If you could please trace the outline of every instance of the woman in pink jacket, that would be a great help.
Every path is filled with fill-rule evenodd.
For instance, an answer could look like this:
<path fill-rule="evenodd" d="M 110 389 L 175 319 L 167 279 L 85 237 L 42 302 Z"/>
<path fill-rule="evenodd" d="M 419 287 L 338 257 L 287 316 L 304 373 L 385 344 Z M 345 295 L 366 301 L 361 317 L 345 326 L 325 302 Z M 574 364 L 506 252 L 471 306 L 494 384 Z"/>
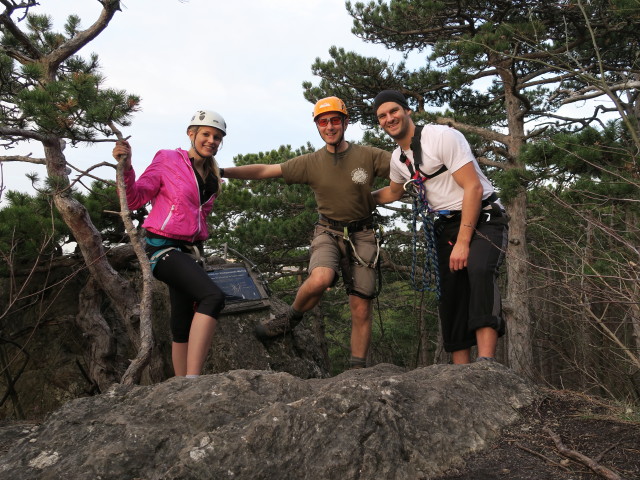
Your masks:
<path fill-rule="evenodd" d="M 203 241 L 208 237 L 207 217 L 220 190 L 221 184 L 220 170 L 214 157 L 226 133 L 226 122 L 217 112 L 201 110 L 194 114 L 186 130 L 192 147 L 187 151 L 180 149 L 158 151 L 152 162 L 137 181 L 131 162 L 131 148 L 127 141 L 118 141 L 113 150 L 113 157 L 124 162 L 124 175 L 128 205 L 133 211 L 151 202 L 151 211 L 142 226 L 145 230 L 146 250 L 150 260 L 154 276 L 168 285 L 171 304 L 172 358 L 175 375 L 193 378 L 200 374 L 212 341 L 218 315 L 224 307 L 224 294 L 202 268 Z"/>

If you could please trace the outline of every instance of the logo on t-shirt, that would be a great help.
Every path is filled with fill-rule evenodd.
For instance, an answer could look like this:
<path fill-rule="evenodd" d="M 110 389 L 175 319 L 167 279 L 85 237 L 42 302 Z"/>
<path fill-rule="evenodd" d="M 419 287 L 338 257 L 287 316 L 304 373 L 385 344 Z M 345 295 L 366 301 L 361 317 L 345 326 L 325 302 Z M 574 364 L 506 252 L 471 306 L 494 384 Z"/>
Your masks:
<path fill-rule="evenodd" d="M 351 176 L 352 180 L 355 184 L 363 185 L 367 183 L 368 181 L 368 175 L 366 171 L 362 168 L 357 168 L 352 171 L 352 172 Z"/>

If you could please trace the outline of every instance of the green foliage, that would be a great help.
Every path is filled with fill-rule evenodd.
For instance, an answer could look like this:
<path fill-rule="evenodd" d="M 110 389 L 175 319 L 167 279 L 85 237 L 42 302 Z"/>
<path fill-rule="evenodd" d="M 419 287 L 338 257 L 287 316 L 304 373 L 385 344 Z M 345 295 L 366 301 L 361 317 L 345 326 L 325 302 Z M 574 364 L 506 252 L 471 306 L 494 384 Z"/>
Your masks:
<path fill-rule="evenodd" d="M 67 58 L 54 70 L 48 65 L 39 61 L 39 56 L 47 55 L 78 34 L 81 19 L 74 15 L 68 18 L 62 33 L 52 31 L 52 22 L 48 15 L 28 14 L 25 21 L 26 35 L 32 43 L 28 48 L 7 29 L 0 30 L 0 72 L 0 78 L 5 79 L 0 84 L 0 101 L 6 107 L 0 110 L 0 121 L 5 128 L 1 138 L 8 144 L 20 141 L 24 133 L 17 129 L 28 129 L 38 134 L 53 135 L 68 139 L 73 143 L 94 141 L 98 134 L 112 135 L 109 124 L 129 125 L 132 114 L 139 109 L 140 97 L 122 91 L 104 88 L 104 82 L 97 56 L 93 53 L 86 59 L 76 55 Z M 26 58 L 18 65 L 12 57 Z"/>
<path fill-rule="evenodd" d="M 94 181 L 88 193 L 75 193 L 76 198 L 82 203 L 89 213 L 92 222 L 100 232 L 105 242 L 115 244 L 126 242 L 126 235 L 123 223 L 119 214 L 120 208 L 117 192 L 114 185 L 99 181 Z M 147 209 L 143 208 L 136 211 L 131 212 L 132 219 L 140 224 L 148 214 Z"/>
<path fill-rule="evenodd" d="M 20 263 L 32 263 L 41 258 L 62 255 L 63 249 L 75 240 L 53 204 L 51 193 L 53 187 L 48 183 L 48 188 L 33 196 L 23 192 L 7 191 L 2 198 L 8 203 L 0 210 L 0 254 L 3 260 L 0 265 L 6 265 L 10 261 Z M 115 187 L 96 180 L 92 185 L 89 193 L 72 192 L 73 196 L 86 207 L 93 223 L 103 236 L 105 242 L 122 243 L 125 237 L 123 224 L 118 214 L 119 204 Z M 141 220 L 146 212 L 135 212 L 134 218 Z"/>
<path fill-rule="evenodd" d="M 43 193 L 33 196 L 18 191 L 6 191 L 4 198 L 8 204 L 0 210 L 0 255 L 2 259 L 0 266 L 4 271 L 9 264 L 18 265 L 32 262 L 41 257 L 47 257 L 61 255 L 62 251 L 61 247 L 68 239 L 69 231 L 52 204 L 51 197 Z"/>
<path fill-rule="evenodd" d="M 522 150 L 520 158 L 530 172 L 534 173 L 538 185 L 544 185 L 552 181 L 558 190 L 575 184 L 587 182 L 603 195 L 615 196 L 615 191 L 622 188 L 622 195 L 628 195 L 633 187 L 633 158 L 623 140 L 623 131 L 620 126 L 620 122 L 610 122 L 604 130 L 588 128 L 571 133 L 566 131 L 548 135 L 544 140 L 528 143 Z M 620 176 L 628 178 L 628 182 L 620 182 Z M 636 166 L 635 173 L 639 173 Z"/>
<path fill-rule="evenodd" d="M 226 243 L 257 263 L 274 266 L 266 268 L 272 270 L 288 260 L 295 259 L 306 254 L 313 225 L 317 220 L 317 214 L 315 210 L 315 199 L 311 190 L 306 185 L 286 185 L 282 179 L 271 179 L 259 181 L 228 180 L 223 187 L 222 193 L 217 201 L 210 222 L 214 233 L 216 247 Z M 290 146 L 283 146 L 271 152 L 238 156 L 233 160 L 237 166 L 258 163 L 274 164 L 280 163 L 299 155 L 312 151 L 311 144 L 294 151 Z"/>
<path fill-rule="evenodd" d="M 578 2 L 560 2 L 504 0 L 493 2 L 466 2 L 462 10 L 456 2 L 412 0 L 378 0 L 365 3 L 346 2 L 347 10 L 354 19 L 352 33 L 368 42 L 381 44 L 400 53 L 407 59 L 411 53 L 427 51 L 426 64 L 416 62 L 414 70 L 408 69 L 405 61 L 395 64 L 332 47 L 329 61 L 316 60 L 312 67 L 313 74 L 321 77 L 318 86 L 304 82 L 305 97 L 312 101 L 327 95 L 339 95 L 349 105 L 353 117 L 367 125 L 376 125 L 371 110 L 371 101 L 380 90 L 390 88 L 402 91 L 414 111 L 421 112 L 428 108 L 448 108 L 446 115 L 463 124 L 486 128 L 484 134 L 472 136 L 476 152 L 491 152 L 490 159 L 513 164 L 516 159 L 506 154 L 508 145 L 497 140 L 491 132 L 506 129 L 519 136 L 517 121 L 555 124 L 571 133 L 575 126 L 582 127 L 597 121 L 598 115 L 557 116 L 555 112 L 566 102 L 571 103 L 584 92 L 593 92 L 592 85 L 623 84 L 640 73 L 640 46 L 636 32 L 639 7 L 633 0 Z M 610 92 L 615 93 L 634 130 L 638 131 L 636 94 L 626 95 L 627 89 L 615 89 Z M 518 103 L 516 112 L 511 102 L 511 120 L 507 122 L 507 92 Z M 371 142 L 377 132 L 366 139 Z"/>

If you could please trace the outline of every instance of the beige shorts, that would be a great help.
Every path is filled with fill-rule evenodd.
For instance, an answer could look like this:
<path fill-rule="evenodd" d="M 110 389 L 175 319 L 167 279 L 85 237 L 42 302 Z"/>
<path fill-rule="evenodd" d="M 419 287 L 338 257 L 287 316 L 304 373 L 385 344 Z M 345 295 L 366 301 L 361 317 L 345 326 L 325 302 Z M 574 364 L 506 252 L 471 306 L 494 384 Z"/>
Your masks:
<path fill-rule="evenodd" d="M 311 255 L 309 267 L 309 272 L 318 267 L 332 268 L 336 273 L 334 286 L 341 274 L 348 294 L 370 299 L 376 297 L 376 283 L 377 277 L 375 268 L 360 264 L 354 255 L 347 255 L 348 242 L 344 241 L 342 232 L 319 224 L 315 228 L 313 240 L 311 244 Z M 359 257 L 369 264 L 375 260 L 377 253 L 377 246 L 374 229 L 366 229 L 359 232 L 351 233 L 350 237 Z"/>

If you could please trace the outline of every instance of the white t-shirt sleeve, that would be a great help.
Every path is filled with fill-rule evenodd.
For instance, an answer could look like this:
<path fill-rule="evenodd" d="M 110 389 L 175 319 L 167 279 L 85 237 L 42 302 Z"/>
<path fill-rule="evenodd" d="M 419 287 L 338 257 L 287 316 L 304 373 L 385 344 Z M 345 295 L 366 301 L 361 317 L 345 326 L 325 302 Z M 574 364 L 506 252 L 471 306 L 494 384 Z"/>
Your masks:
<path fill-rule="evenodd" d="M 468 163 L 474 161 L 474 156 L 466 139 L 462 133 L 452 128 L 444 126 L 429 126 L 432 127 L 423 129 L 421 140 L 421 146 L 423 150 L 423 163 L 426 169 L 423 173 L 431 174 L 438 170 L 443 163 L 451 173 L 453 173 Z"/>
<path fill-rule="evenodd" d="M 403 184 L 410 179 L 410 173 L 408 169 L 405 164 L 400 161 L 401 150 L 398 146 L 392 153 L 390 164 L 390 172 L 389 176 L 390 180 L 394 182 L 399 184 Z"/>
<path fill-rule="evenodd" d="M 493 190 L 491 185 L 481 171 L 477 162 L 466 139 L 462 133 L 448 126 L 436 125 L 427 125 L 423 130 L 421 139 L 422 155 L 421 170 L 428 175 L 434 174 L 444 165 L 447 171 L 430 179 L 425 182 L 427 199 L 431 207 L 435 210 L 461 210 L 464 191 L 456 182 L 452 174 L 469 163 L 473 164 L 485 192 L 489 192 Z"/>

